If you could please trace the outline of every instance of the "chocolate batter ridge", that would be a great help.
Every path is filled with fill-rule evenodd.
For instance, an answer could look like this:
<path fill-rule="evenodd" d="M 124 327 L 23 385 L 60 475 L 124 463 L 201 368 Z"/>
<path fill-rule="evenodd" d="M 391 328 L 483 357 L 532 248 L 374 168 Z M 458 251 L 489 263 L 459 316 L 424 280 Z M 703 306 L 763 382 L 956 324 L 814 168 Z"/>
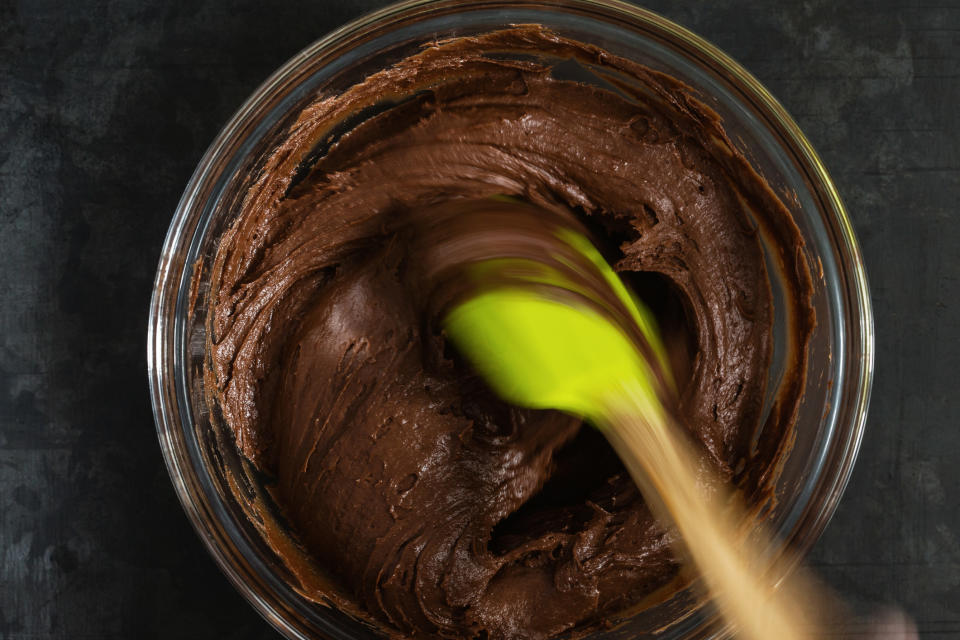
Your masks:
<path fill-rule="evenodd" d="M 598 49 L 529 25 L 435 44 L 337 95 L 320 97 L 304 110 L 264 166 L 220 244 L 213 265 L 208 333 L 213 396 L 242 453 L 276 480 L 275 496 L 309 555 L 336 576 L 369 614 L 407 636 L 547 638 L 570 629 L 585 629 L 632 605 L 676 577 L 668 534 L 651 516 L 626 472 L 598 433 L 568 415 L 520 410 L 500 403 L 447 346 L 412 264 L 410 213 L 448 199 L 508 195 L 548 208 L 574 211 L 640 297 L 659 306 L 679 388 L 678 414 L 710 466 L 737 484 L 755 505 L 771 496 L 775 465 L 789 442 L 806 371 L 806 346 L 813 328 L 812 287 L 799 232 L 782 203 L 728 140 L 717 117 L 681 82 Z M 785 310 L 796 336 L 787 356 L 787 372 L 765 424 L 760 424 L 772 343 L 772 296 L 758 234 L 773 244 L 787 289 Z M 554 78 L 553 64 L 575 58 L 606 82 L 607 89 Z M 322 588 L 300 584 L 310 597 L 323 601 Z"/>

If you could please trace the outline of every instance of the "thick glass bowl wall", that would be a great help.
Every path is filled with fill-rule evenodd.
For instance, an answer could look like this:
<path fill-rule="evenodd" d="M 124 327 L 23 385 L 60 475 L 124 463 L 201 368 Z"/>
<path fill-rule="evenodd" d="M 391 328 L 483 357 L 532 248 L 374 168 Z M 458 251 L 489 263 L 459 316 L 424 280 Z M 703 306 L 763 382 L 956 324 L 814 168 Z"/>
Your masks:
<path fill-rule="evenodd" d="M 362 18 L 321 39 L 290 60 L 248 99 L 210 147 L 189 183 L 171 223 L 158 270 L 150 313 L 148 352 L 152 397 L 159 438 L 172 480 L 193 525 L 228 578 L 270 622 L 289 638 L 377 638 L 375 631 L 335 610 L 309 601 L 290 586 L 290 576 L 251 523 L 226 481 L 227 472 L 245 479 L 243 488 L 251 497 L 259 492 L 260 478 L 238 454 L 205 400 L 203 373 L 209 265 L 222 232 L 229 226 L 253 175 L 301 108 L 319 93 L 342 90 L 437 39 L 482 32 L 517 23 L 540 23 L 568 37 L 597 45 L 671 75 L 694 87 L 722 118 L 729 133 L 778 193 L 783 193 L 806 242 L 805 250 L 814 275 L 817 327 L 811 344 L 807 385 L 799 415 L 796 442 L 783 467 L 771 521 L 779 540 L 802 553 L 817 539 L 835 509 L 847 481 L 862 437 L 871 380 L 873 352 L 872 320 L 863 265 L 852 229 L 829 176 L 796 124 L 756 80 L 712 45 L 655 14 L 615 1 L 567 0 L 546 2 L 416 1 L 393 5 Z M 599 638 L 636 638 L 683 618 L 655 637 L 700 638 L 722 633 L 719 622 L 703 612 L 688 615 L 695 606 L 689 594 L 683 592 L 667 602 L 640 613 L 619 629 L 595 634 Z M 791 327 L 777 317 L 777 343 L 786 344 Z M 769 383 L 777 385 L 784 365 L 775 356 Z"/>

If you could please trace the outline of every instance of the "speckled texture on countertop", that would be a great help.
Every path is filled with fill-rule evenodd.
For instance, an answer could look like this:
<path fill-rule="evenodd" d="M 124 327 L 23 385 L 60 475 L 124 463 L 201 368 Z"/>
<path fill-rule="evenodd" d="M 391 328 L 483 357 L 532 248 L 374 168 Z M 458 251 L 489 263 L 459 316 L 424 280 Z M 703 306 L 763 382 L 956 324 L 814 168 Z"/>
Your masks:
<path fill-rule="evenodd" d="M 189 526 L 167 478 L 152 423 L 145 371 L 146 312 L 161 243 L 178 198 L 202 152 L 235 109 L 272 70 L 320 35 L 380 3 L 366 0 L 271 3 L 252 2 L 20 2 L 0 1 L 0 525 L 0 640 L 274 638 L 278 635 L 228 585 Z M 960 413 L 955 393 L 960 367 L 960 3 L 810 0 L 803 2 L 656 0 L 645 4 L 720 45 L 760 78 L 793 114 L 821 154 L 848 205 L 865 254 L 876 312 L 877 370 L 867 434 L 847 495 L 810 560 L 822 576 L 861 611 L 898 601 L 917 619 L 924 638 L 960 638 Z"/>

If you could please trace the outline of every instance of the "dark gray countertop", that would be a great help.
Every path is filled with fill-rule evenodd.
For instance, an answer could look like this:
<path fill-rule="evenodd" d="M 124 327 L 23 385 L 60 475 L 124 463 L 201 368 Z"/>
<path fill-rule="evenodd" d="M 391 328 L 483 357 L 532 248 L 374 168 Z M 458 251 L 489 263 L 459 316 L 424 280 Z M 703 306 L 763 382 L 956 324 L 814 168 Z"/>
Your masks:
<path fill-rule="evenodd" d="M 234 110 L 272 70 L 323 33 L 381 3 L 354 0 L 272 3 L 102 1 L 98 2 L 0 2 L 0 480 L 0 640 L 152 638 L 271 638 L 278 637 L 228 585 L 191 530 L 170 485 L 156 439 L 147 391 L 145 341 L 147 307 L 161 243 L 178 198 L 201 154 Z M 866 258 L 876 315 L 877 355 L 873 401 L 862 453 L 839 511 L 809 560 L 819 573 L 862 612 L 885 603 L 900 602 L 917 620 L 925 638 L 960 638 L 960 414 L 954 392 L 960 377 L 960 251 L 960 3 L 810 0 L 799 2 L 656 0 L 646 4 L 720 45 L 760 78 L 793 114 L 823 157 L 849 207 Z"/>

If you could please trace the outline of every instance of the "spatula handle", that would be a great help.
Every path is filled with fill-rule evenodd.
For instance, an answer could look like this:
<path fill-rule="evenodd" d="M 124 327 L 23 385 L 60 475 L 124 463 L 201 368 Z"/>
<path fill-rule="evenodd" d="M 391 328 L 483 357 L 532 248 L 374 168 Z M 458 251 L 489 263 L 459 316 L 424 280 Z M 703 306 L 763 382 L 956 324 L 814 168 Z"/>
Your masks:
<path fill-rule="evenodd" d="M 733 522 L 742 522 L 743 513 L 730 513 L 730 506 L 708 495 L 697 481 L 697 462 L 688 445 L 653 397 L 642 389 L 628 385 L 605 400 L 606 414 L 597 420 L 657 517 L 674 523 L 680 535 L 678 552 L 697 568 L 720 613 L 735 629 L 738 636 L 752 640 L 801 640 L 817 636 L 806 598 L 799 594 L 807 591 L 794 584 L 778 588 L 776 582 L 781 576 L 749 553 Z"/>

